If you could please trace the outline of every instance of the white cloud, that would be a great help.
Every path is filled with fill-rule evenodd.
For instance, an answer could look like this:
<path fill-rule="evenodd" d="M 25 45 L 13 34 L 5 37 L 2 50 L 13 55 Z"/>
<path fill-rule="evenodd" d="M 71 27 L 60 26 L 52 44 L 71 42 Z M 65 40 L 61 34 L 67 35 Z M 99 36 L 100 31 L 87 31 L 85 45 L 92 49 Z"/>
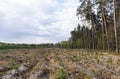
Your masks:
<path fill-rule="evenodd" d="M 66 39 L 69 38 L 70 34 L 70 31 L 77 25 L 78 21 L 76 15 L 76 9 L 78 5 L 78 0 L 0 0 L 0 16 L 2 16 L 0 19 L 0 26 L 1 24 L 0 31 L 0 41 L 8 42 L 27 43 L 35 43 L 52 42 L 56 42 L 64 40 L 68 40 Z"/>

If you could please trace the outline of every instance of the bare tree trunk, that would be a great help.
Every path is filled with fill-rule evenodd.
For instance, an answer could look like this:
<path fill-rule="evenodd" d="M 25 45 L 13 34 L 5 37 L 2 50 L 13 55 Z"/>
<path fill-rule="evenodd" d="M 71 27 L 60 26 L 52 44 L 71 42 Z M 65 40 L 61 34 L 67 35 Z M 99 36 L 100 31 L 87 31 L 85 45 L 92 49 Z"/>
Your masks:
<path fill-rule="evenodd" d="M 105 39 L 104 28 L 104 23 L 102 23 L 102 34 L 103 46 L 103 50 L 105 50 Z"/>
<path fill-rule="evenodd" d="M 89 11 L 90 17 L 89 15 L 90 19 L 91 26 L 92 36 L 92 49 L 95 49 L 94 38 L 94 26 L 92 13 L 91 9 L 90 0 L 89 0 L 88 5 L 89 3 Z"/>
<path fill-rule="evenodd" d="M 105 33 L 107 44 L 108 52 L 109 50 L 109 42 L 108 35 L 107 26 L 106 19 L 105 15 L 104 4 L 103 0 L 101 0 L 102 4 L 101 2 L 102 7 L 101 5 L 102 9 L 102 18 L 105 29 Z"/>
<path fill-rule="evenodd" d="M 119 51 L 118 44 L 118 40 L 117 31 L 116 20 L 115 7 L 115 0 L 113 0 L 114 13 L 114 26 L 115 36 L 116 48 L 116 53 L 120 52 Z"/>
<path fill-rule="evenodd" d="M 102 49 L 105 50 L 105 41 L 104 28 L 104 24 L 103 13 L 102 14 L 102 46 L 103 44 Z M 101 12 L 103 7 L 102 2 L 103 4 L 102 0 L 100 4 L 101 8 Z"/>
<path fill-rule="evenodd" d="M 90 15 L 91 19 L 91 23 L 92 27 L 91 26 L 92 34 L 92 48 L 95 49 L 95 45 L 94 41 L 95 43 L 94 38 L 94 26 L 93 22 L 92 15 Z"/>
<path fill-rule="evenodd" d="M 104 29 L 104 23 L 102 23 L 102 38 L 103 42 L 102 40 L 103 46 L 103 50 L 105 50 L 105 40 Z"/>

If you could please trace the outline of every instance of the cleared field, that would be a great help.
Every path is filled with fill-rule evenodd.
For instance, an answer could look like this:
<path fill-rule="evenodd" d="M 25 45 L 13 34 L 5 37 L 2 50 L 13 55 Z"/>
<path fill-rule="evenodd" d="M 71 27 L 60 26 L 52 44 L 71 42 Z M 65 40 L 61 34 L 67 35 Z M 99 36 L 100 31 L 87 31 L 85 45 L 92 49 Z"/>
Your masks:
<path fill-rule="evenodd" d="M 86 50 L 72 49 L 14 49 L 8 50 L 1 50 L 0 53 L 0 79 L 120 79 L 120 55 L 109 54 L 104 52 L 97 51 L 95 52 Z"/>

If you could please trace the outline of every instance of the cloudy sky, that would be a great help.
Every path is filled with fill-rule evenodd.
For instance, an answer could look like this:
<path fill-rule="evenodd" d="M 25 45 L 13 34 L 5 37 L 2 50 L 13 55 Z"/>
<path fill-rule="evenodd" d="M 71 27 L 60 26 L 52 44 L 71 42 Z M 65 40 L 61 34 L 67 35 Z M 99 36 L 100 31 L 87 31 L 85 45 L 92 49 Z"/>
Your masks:
<path fill-rule="evenodd" d="M 76 9 L 79 3 L 78 0 L 0 0 L 0 42 L 19 43 L 41 43 L 52 42 L 54 43 L 59 41 L 66 40 L 68 39 L 70 35 L 70 31 L 74 29 L 73 28 L 77 26 L 78 21 L 76 15 Z"/>

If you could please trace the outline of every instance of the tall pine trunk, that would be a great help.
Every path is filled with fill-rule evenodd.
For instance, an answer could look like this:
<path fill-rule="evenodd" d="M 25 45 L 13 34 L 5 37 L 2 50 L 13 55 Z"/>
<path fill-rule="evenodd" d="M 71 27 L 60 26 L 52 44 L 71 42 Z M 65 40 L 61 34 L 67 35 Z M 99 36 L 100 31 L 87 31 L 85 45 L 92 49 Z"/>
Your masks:
<path fill-rule="evenodd" d="M 107 45 L 108 52 L 110 48 L 109 47 L 109 41 L 108 36 L 107 23 L 105 13 L 104 4 L 103 0 L 101 0 L 102 4 L 101 2 L 102 12 L 102 17 L 103 25 L 105 28 L 105 33 Z"/>
<path fill-rule="evenodd" d="M 91 5 L 91 1 L 89 0 L 88 2 L 89 10 L 89 14 L 91 26 L 92 38 L 92 49 L 96 49 L 95 48 L 94 35 L 94 24 L 93 20 L 92 9 L 90 3 Z"/>
<path fill-rule="evenodd" d="M 117 31 L 116 20 L 116 16 L 115 12 L 116 14 L 115 9 L 115 0 L 113 0 L 113 4 L 114 12 L 114 26 L 115 36 L 115 40 L 116 44 L 115 42 L 116 46 L 116 53 L 120 52 L 119 51 L 118 44 L 118 40 Z"/>
<path fill-rule="evenodd" d="M 103 13 L 101 13 L 102 15 L 102 49 L 105 50 L 105 37 L 104 28 L 104 24 Z M 101 0 L 100 4 L 101 8 L 101 12 L 102 12 L 103 4 L 102 6 L 103 2 Z"/>

